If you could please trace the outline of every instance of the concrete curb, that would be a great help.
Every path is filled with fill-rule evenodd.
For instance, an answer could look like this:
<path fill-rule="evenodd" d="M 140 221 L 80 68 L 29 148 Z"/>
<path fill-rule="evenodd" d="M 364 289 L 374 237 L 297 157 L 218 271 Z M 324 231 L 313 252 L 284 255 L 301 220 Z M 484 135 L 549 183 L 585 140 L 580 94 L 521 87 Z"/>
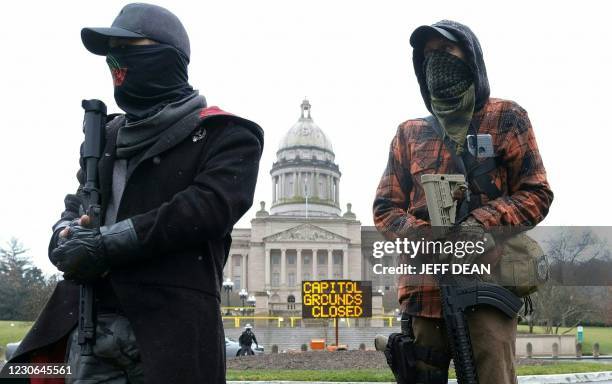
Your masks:
<path fill-rule="evenodd" d="M 606 371 L 604 372 L 574 373 L 570 374 L 541 375 L 521 376 L 518 377 L 518 384 L 562 384 L 585 383 L 608 381 L 612 381 L 612 371 Z M 317 382 L 307 381 L 227 381 L 228 384 L 312 384 Z M 363 382 L 322 382 L 326 384 L 395 384 L 393 383 L 383 383 L 379 382 L 375 383 Z M 449 383 L 457 384 L 457 380 L 450 380 Z"/>
<path fill-rule="evenodd" d="M 520 376 L 518 380 L 519 384 L 543 384 L 582 383 L 595 382 L 608 381 L 612 380 L 612 371 L 605 371 L 603 372 L 597 372 L 581 373 L 567 374 L 545 375 L 524 376 Z"/>

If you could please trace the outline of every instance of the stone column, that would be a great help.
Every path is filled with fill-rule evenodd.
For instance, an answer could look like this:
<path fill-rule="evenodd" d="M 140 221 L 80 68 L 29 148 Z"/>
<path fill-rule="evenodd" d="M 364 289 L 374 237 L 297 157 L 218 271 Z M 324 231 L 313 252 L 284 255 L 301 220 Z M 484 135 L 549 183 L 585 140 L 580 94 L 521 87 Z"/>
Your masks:
<path fill-rule="evenodd" d="M 327 249 L 327 263 L 328 263 L 327 267 L 327 271 L 328 279 L 333 279 L 333 250 L 331 249 Z"/>
<path fill-rule="evenodd" d="M 313 182 L 314 186 L 313 191 L 313 196 L 318 198 L 320 197 L 319 184 L 318 182 L 319 178 L 319 172 L 315 170 L 314 175 Z"/>
<path fill-rule="evenodd" d="M 317 197 L 316 190 L 315 174 L 316 173 L 312 172 L 308 175 L 310 176 L 309 181 L 309 185 L 310 183 L 309 189 L 310 197 Z"/>
<path fill-rule="evenodd" d="M 336 204 L 339 204 L 339 187 L 338 178 L 334 178 L 334 184 L 335 188 L 334 189 L 335 195 L 334 200 Z"/>
<path fill-rule="evenodd" d="M 281 181 L 280 184 L 280 195 L 281 200 L 285 198 L 286 197 L 285 194 L 285 175 L 283 172 L 280 176 Z"/>
<path fill-rule="evenodd" d="M 340 205 L 339 196 L 339 178 L 336 178 L 336 201 L 338 205 Z"/>
<path fill-rule="evenodd" d="M 264 267 L 265 275 L 265 289 L 266 289 L 270 288 L 271 284 L 271 249 L 265 249 L 265 263 Z"/>
<path fill-rule="evenodd" d="M 312 269 L 312 280 L 317 280 L 317 251 L 316 249 L 312 249 L 312 261 L 311 265 Z"/>
<path fill-rule="evenodd" d="M 241 285 L 246 291 L 247 289 L 247 259 L 248 255 L 243 253 L 241 263 Z"/>
<path fill-rule="evenodd" d="M 276 176 L 272 178 L 272 194 L 273 200 L 272 198 L 272 203 L 275 203 L 276 201 L 276 189 L 277 181 L 276 183 L 277 178 Z"/>
<path fill-rule="evenodd" d="M 327 191 L 327 200 L 333 201 L 332 192 L 331 179 L 331 175 L 327 174 L 329 175 L 326 175 Z"/>
<path fill-rule="evenodd" d="M 298 179 L 298 173 L 296 170 L 294 173 L 294 189 L 293 193 L 294 197 L 297 196 L 299 196 L 299 192 L 298 185 L 299 184 Z"/>
<path fill-rule="evenodd" d="M 233 281 L 233 256 L 231 253 L 228 258 L 228 265 L 227 270 L 228 278 Z"/>
<path fill-rule="evenodd" d="M 342 276 L 343 274 L 343 279 L 349 279 L 348 251 L 347 249 L 343 249 L 342 252 L 343 252 L 342 257 L 342 269 L 343 271 Z"/>
<path fill-rule="evenodd" d="M 286 286 L 286 249 L 282 248 L 284 249 L 281 249 L 281 269 L 280 286 L 282 287 Z"/>
<path fill-rule="evenodd" d="M 301 254 L 302 250 L 297 248 L 296 253 L 296 286 L 297 284 L 300 288 L 301 287 L 302 275 L 302 259 Z"/>

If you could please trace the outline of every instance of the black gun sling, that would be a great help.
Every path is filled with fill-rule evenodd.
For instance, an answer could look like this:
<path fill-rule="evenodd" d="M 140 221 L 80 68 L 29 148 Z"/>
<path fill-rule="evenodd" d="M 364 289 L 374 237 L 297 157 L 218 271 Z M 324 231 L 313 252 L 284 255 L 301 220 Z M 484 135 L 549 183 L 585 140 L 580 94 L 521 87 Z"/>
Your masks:
<path fill-rule="evenodd" d="M 500 197 L 502 193 L 491 180 L 489 173 L 498 167 L 498 158 L 494 157 L 488 158 L 483 161 L 479 161 L 466 150 L 460 157 L 456 153 L 456 147 L 444 133 L 436 118 L 430 115 L 424 119 L 442 140 L 443 144 L 449 151 L 452 161 L 458 172 L 464 175 L 468 185 L 473 184 L 490 199 L 494 199 Z M 481 206 L 480 196 L 475 196 L 468 201 L 464 200 L 458 210 L 456 222 L 460 222 L 468 216 L 470 211 Z M 472 123 L 469 129 L 471 134 L 478 134 Z"/>

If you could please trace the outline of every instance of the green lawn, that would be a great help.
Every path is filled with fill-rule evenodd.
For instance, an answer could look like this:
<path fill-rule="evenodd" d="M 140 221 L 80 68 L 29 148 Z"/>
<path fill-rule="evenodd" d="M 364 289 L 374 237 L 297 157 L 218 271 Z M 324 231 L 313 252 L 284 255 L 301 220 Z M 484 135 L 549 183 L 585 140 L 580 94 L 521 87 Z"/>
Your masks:
<path fill-rule="evenodd" d="M 15 342 L 21 340 L 29 330 L 33 322 L 6 321 L 0 321 L 0 359 L 4 359 L 4 353 L 7 343 L 11 342 Z"/>
<path fill-rule="evenodd" d="M 353 370 L 227 370 L 227 380 L 250 380 L 254 381 L 277 380 L 325 381 L 330 381 L 345 382 L 349 381 L 390 382 L 394 381 L 390 370 L 386 369 L 357 369 Z M 558 363 L 560 364 L 536 366 L 518 366 L 518 375 L 535 375 L 588 372 L 607 371 L 611 370 L 610 366 L 605 364 L 591 363 Z M 454 372 L 450 371 L 450 377 L 454 379 Z"/>
<path fill-rule="evenodd" d="M 584 333 L 583 354 L 592 354 L 592 347 L 593 343 L 598 342 L 600 346 L 600 354 L 612 354 L 612 327 L 584 327 Z M 528 325 L 518 325 L 518 331 L 522 333 L 528 333 Z M 534 327 L 534 333 L 544 333 L 544 327 Z M 559 327 L 559 334 L 563 334 L 568 328 Z M 568 333 L 575 336 L 577 332 L 575 328 Z"/>

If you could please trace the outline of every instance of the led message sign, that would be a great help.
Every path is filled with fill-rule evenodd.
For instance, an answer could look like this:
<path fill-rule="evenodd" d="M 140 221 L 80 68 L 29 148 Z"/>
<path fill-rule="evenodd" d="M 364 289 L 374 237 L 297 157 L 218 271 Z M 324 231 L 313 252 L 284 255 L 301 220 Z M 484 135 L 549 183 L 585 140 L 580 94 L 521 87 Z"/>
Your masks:
<path fill-rule="evenodd" d="M 302 281 L 302 318 L 350 318 L 371 317 L 372 313 L 372 288 L 371 281 L 329 280 L 324 280 L 320 281 Z"/>

